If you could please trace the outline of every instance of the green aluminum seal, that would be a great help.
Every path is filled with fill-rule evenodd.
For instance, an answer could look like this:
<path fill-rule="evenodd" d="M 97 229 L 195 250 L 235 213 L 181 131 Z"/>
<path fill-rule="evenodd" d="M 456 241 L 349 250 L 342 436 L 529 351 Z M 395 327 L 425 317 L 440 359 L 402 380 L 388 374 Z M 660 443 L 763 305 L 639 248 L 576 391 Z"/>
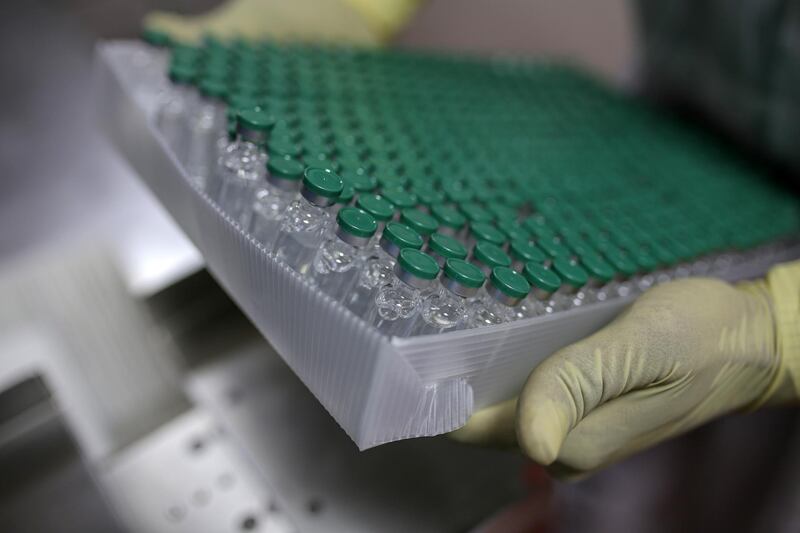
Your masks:
<path fill-rule="evenodd" d="M 360 195 L 356 201 L 356 206 L 362 209 L 373 216 L 377 220 L 380 222 L 390 221 L 394 213 L 393 206 L 381 196 L 376 194 L 367 194 L 365 195 Z"/>
<path fill-rule="evenodd" d="M 483 285 L 485 281 L 485 276 L 481 270 L 476 266 L 462 259 L 451 258 L 446 261 L 443 272 L 442 283 L 445 288 L 451 292 L 464 298 L 468 298 L 474 296 Z"/>
<path fill-rule="evenodd" d="M 589 278 L 588 274 L 582 267 L 566 258 L 562 257 L 558 257 L 553 259 L 552 267 L 562 280 L 562 287 L 568 290 L 570 288 L 576 290 L 581 288 L 588 282 Z"/>
<path fill-rule="evenodd" d="M 439 266 L 433 258 L 421 251 L 411 248 L 405 248 L 399 252 L 395 266 L 394 271 L 398 278 L 405 283 L 415 288 L 422 289 L 429 287 L 432 281 L 436 279 L 439 273 Z"/>
<path fill-rule="evenodd" d="M 269 160 L 266 166 L 267 170 L 267 181 L 272 185 L 279 189 L 289 191 L 295 191 L 299 190 L 301 185 L 304 171 L 304 167 L 300 162 L 290 159 L 278 158 Z"/>
<path fill-rule="evenodd" d="M 557 274 L 551 270 L 546 268 L 542 264 L 535 262 L 527 262 L 522 272 L 526 280 L 532 285 L 532 294 L 541 301 L 547 300 L 561 287 L 561 281 Z"/>
<path fill-rule="evenodd" d="M 441 267 L 443 267 L 447 259 L 454 258 L 464 260 L 468 254 L 466 247 L 457 239 L 453 237 L 439 233 L 433 233 L 430 237 L 427 244 L 427 252 L 435 258 Z"/>
<path fill-rule="evenodd" d="M 337 236 L 345 242 L 359 248 L 366 246 L 377 230 L 377 222 L 371 215 L 360 209 L 353 207 L 343 207 L 339 212 L 337 216 Z"/>
<path fill-rule="evenodd" d="M 382 249 L 388 253 L 391 257 L 397 257 L 402 249 L 411 248 L 419 250 L 423 244 L 423 240 L 421 236 L 412 229 L 405 225 L 398 222 L 388 222 L 383 231 L 379 243 Z"/>
<path fill-rule="evenodd" d="M 487 241 L 483 241 L 477 243 L 474 247 L 472 253 L 472 259 L 481 269 L 487 276 L 491 275 L 491 270 L 497 266 L 511 267 L 511 260 L 507 254 L 498 246 Z"/>
<path fill-rule="evenodd" d="M 500 302 L 508 306 L 516 306 L 527 296 L 530 291 L 530 285 L 522 275 L 507 267 L 496 267 L 492 269 L 490 280 L 490 286 L 488 292 L 491 297 Z"/>
<path fill-rule="evenodd" d="M 406 208 L 401 211 L 400 222 L 407 225 L 424 237 L 430 236 L 432 234 L 438 229 L 438 223 L 435 218 L 428 214 L 413 208 Z"/>
<path fill-rule="evenodd" d="M 335 203 L 337 198 L 342 191 L 343 187 L 343 183 L 340 177 L 334 172 L 328 169 L 313 167 L 309 167 L 304 171 L 303 184 L 301 191 L 302 196 L 307 199 L 311 203 L 320 207 L 326 207 Z"/>

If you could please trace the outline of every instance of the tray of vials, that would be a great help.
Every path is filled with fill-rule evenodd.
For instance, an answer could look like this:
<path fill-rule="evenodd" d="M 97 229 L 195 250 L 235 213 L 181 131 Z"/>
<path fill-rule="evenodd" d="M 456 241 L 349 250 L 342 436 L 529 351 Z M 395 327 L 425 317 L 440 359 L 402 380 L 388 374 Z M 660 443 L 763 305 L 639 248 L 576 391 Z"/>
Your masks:
<path fill-rule="evenodd" d="M 361 449 L 404 438 L 435 435 L 461 427 L 474 410 L 512 396 L 537 363 L 559 348 L 600 328 L 643 291 L 673 279 L 699 275 L 735 280 L 762 274 L 773 263 L 797 257 L 798 203 L 770 182 L 764 173 L 706 135 L 608 89 L 594 79 L 563 65 L 409 52 L 295 44 L 205 41 L 199 46 L 164 46 L 155 34 L 150 42 L 111 42 L 98 44 L 96 78 L 99 115 L 107 134 L 203 254 L 209 270 Z"/>

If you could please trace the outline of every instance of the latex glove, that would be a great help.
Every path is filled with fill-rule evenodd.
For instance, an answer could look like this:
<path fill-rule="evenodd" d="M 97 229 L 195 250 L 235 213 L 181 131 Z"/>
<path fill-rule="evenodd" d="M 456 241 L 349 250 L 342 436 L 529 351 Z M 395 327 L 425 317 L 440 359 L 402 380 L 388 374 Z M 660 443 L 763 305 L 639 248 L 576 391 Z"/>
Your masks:
<path fill-rule="evenodd" d="M 189 43 L 199 41 L 204 35 L 213 35 L 220 38 L 241 37 L 251 39 L 265 38 L 298 40 L 312 42 L 330 42 L 372 44 L 384 42 L 401 29 L 416 11 L 421 0 L 231 0 L 205 14 L 194 16 L 185 16 L 162 12 L 152 12 L 144 18 L 144 28 L 166 33 L 176 40 Z"/>
<path fill-rule="evenodd" d="M 520 448 L 539 464 L 554 465 L 556 473 L 579 474 L 594 470 L 656 443 L 686 431 L 724 413 L 798 398 L 800 389 L 800 335 L 794 334 L 800 327 L 800 263 L 775 268 L 767 280 L 734 286 L 713 279 L 691 279 L 662 285 L 647 292 L 611 324 L 590 337 L 557 352 L 533 370 L 518 398 L 477 413 L 465 427 L 452 435 L 460 441 L 513 443 L 515 429 Z"/>

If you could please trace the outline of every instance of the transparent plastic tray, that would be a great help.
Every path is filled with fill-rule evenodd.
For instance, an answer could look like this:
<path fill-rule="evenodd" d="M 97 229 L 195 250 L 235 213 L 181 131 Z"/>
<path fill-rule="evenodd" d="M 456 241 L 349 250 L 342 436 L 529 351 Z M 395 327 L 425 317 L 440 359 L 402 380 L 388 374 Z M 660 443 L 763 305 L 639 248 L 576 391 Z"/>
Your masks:
<path fill-rule="evenodd" d="M 201 252 L 210 271 L 361 450 L 400 439 L 438 435 L 461 427 L 475 410 L 513 396 L 536 365 L 555 350 L 588 335 L 613 319 L 631 300 L 622 298 L 552 315 L 485 328 L 409 338 L 386 338 L 329 297 L 313 289 L 302 277 L 270 256 L 252 237 L 190 181 L 153 124 L 157 86 L 162 80 L 167 58 L 140 42 L 108 42 L 97 45 L 95 83 L 99 118 L 108 136 Z M 747 254 L 724 276 L 731 280 L 758 276 L 776 262 L 800 257 L 798 245 L 773 245 Z"/>

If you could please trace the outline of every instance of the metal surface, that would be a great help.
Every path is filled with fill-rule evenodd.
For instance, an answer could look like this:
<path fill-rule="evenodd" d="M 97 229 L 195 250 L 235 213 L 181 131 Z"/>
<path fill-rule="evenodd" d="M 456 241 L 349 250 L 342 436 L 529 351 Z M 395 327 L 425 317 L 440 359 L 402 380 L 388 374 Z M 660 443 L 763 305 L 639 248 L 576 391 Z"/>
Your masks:
<path fill-rule="evenodd" d="M 182 415 L 112 458 L 101 471 L 103 482 L 114 507 L 131 531 L 153 533 L 186 533 L 211 532 L 219 533 L 254 530 L 266 533 L 287 533 L 296 531 L 290 519 L 282 510 L 276 495 L 252 473 L 252 469 L 243 461 L 227 435 L 221 431 L 211 416 L 199 410 L 194 410 Z"/>
<path fill-rule="evenodd" d="M 68 427 L 52 397 L 47 385 L 40 375 L 32 374 L 0 390 L 0 471 L 2 475 L 0 482 L 0 527 L 3 531 L 32 533 L 58 531 L 100 531 L 111 533 L 123 530 L 109 508 Z"/>
<path fill-rule="evenodd" d="M 457 444 L 442 436 L 395 443 L 360 452 L 275 352 L 267 345 L 255 343 L 235 357 L 221 361 L 198 372 L 189 379 L 188 392 L 197 405 L 212 411 L 228 436 L 237 443 L 257 473 L 273 487 L 301 532 L 351 532 L 432 532 L 465 530 L 524 493 L 520 473 L 525 461 L 517 452 L 481 449 Z"/>

